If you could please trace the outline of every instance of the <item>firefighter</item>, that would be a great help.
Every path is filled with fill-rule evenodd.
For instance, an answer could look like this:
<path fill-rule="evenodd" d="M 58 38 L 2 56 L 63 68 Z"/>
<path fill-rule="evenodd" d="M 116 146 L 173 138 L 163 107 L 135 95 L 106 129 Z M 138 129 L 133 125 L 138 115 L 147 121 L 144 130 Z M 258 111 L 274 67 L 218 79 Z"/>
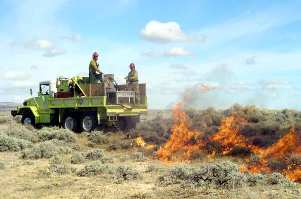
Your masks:
<path fill-rule="evenodd" d="M 129 74 L 128 72 L 127 81 L 129 83 L 135 83 L 137 82 L 138 84 L 138 74 L 135 68 L 135 64 L 133 63 L 132 62 L 129 66 L 130 70 Z"/>
<path fill-rule="evenodd" d="M 96 52 L 95 51 L 92 55 L 92 60 L 90 61 L 89 68 L 89 78 L 91 83 L 97 83 L 101 81 L 102 81 L 102 72 L 100 71 L 99 64 L 97 61 L 98 61 L 99 54 Z"/>
<path fill-rule="evenodd" d="M 127 76 L 126 79 L 128 87 L 129 90 L 134 91 L 135 91 L 135 99 L 136 103 L 139 103 L 140 101 L 139 82 L 138 84 L 138 74 L 135 68 L 135 64 L 133 63 L 132 63 L 129 65 L 130 71 Z"/>

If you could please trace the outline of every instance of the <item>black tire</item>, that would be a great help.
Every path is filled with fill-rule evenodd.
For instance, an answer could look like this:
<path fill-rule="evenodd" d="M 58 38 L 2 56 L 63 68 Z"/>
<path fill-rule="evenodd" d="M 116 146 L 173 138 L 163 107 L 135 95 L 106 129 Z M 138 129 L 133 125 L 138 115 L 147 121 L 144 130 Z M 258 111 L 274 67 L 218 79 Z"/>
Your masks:
<path fill-rule="evenodd" d="M 23 125 L 33 125 L 31 126 L 35 127 L 35 120 L 33 116 L 31 115 L 29 115 L 25 114 L 27 115 L 22 115 L 21 122 Z"/>
<path fill-rule="evenodd" d="M 118 130 L 125 131 L 127 130 L 126 118 L 124 117 L 120 117 L 117 124 L 118 128 Z"/>
<path fill-rule="evenodd" d="M 127 120 L 127 129 L 129 130 L 136 129 L 136 127 L 137 121 L 135 117 L 129 117 L 125 120 Z"/>
<path fill-rule="evenodd" d="M 139 117 L 120 117 L 118 123 L 119 129 L 123 131 L 129 131 L 136 128 L 136 124 L 138 123 L 139 119 Z"/>
<path fill-rule="evenodd" d="M 96 117 L 92 114 L 86 114 L 82 116 L 80 124 L 81 130 L 85 132 L 90 132 L 94 130 L 96 126 Z"/>
<path fill-rule="evenodd" d="M 76 118 L 72 116 L 69 116 L 65 117 L 65 118 L 63 122 L 63 127 L 66 129 L 68 129 L 75 132 L 78 130 L 78 122 Z"/>

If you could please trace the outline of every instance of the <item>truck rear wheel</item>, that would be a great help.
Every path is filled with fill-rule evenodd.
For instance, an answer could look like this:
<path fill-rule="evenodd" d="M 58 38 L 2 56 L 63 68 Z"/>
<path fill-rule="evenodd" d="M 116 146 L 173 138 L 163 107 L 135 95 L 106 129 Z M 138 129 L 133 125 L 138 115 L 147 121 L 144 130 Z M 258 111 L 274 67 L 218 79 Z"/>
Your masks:
<path fill-rule="evenodd" d="M 91 115 L 84 115 L 81 121 L 81 126 L 83 131 L 88 132 L 90 132 L 95 129 L 96 124 L 95 117 Z"/>
<path fill-rule="evenodd" d="M 136 125 L 139 120 L 139 118 L 137 117 L 120 117 L 118 123 L 119 129 L 123 131 L 128 131 L 136 128 Z"/>
<path fill-rule="evenodd" d="M 77 127 L 77 122 L 75 118 L 71 116 L 69 116 L 65 118 L 64 123 L 64 128 L 67 129 L 71 130 L 72 131 L 76 131 Z"/>

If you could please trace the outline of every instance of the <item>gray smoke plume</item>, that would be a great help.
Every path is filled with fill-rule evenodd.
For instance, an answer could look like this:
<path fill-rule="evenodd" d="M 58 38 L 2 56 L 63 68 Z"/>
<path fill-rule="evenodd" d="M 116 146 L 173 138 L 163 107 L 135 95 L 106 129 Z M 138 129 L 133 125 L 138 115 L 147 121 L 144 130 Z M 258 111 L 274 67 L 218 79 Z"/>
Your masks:
<path fill-rule="evenodd" d="M 195 108 L 202 109 L 210 107 L 219 108 L 228 108 L 234 104 L 249 105 L 253 105 L 270 108 L 293 108 L 297 109 L 301 108 L 299 101 L 301 100 L 301 93 L 295 88 L 287 81 L 279 80 L 268 80 L 251 82 L 239 81 L 233 70 L 232 72 L 226 64 L 218 66 L 208 73 L 199 78 L 198 83 L 185 89 L 181 96 L 181 101 L 186 109 Z"/>

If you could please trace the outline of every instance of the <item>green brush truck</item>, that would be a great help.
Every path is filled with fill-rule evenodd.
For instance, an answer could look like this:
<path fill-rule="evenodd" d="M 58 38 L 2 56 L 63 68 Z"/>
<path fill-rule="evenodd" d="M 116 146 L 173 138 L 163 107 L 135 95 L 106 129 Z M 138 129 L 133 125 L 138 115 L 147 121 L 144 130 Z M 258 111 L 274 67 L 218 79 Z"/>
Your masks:
<path fill-rule="evenodd" d="M 89 132 L 93 130 L 97 127 L 105 127 L 109 126 L 118 128 L 124 130 L 135 128 L 137 122 L 139 122 L 141 114 L 146 113 L 147 107 L 146 84 L 140 84 L 133 89 L 133 85 L 129 84 L 117 85 L 112 74 L 107 74 L 103 76 L 102 81 L 95 83 L 91 83 L 90 77 L 85 77 L 77 76 L 69 79 L 61 77 L 57 78 L 56 83 L 56 90 L 51 88 L 51 81 L 40 82 L 38 96 L 24 100 L 23 105 L 14 110 L 10 111 L 12 116 L 21 115 L 21 122 L 24 124 L 30 124 L 37 128 L 44 126 L 60 126 L 76 132 L 84 131 Z"/>

